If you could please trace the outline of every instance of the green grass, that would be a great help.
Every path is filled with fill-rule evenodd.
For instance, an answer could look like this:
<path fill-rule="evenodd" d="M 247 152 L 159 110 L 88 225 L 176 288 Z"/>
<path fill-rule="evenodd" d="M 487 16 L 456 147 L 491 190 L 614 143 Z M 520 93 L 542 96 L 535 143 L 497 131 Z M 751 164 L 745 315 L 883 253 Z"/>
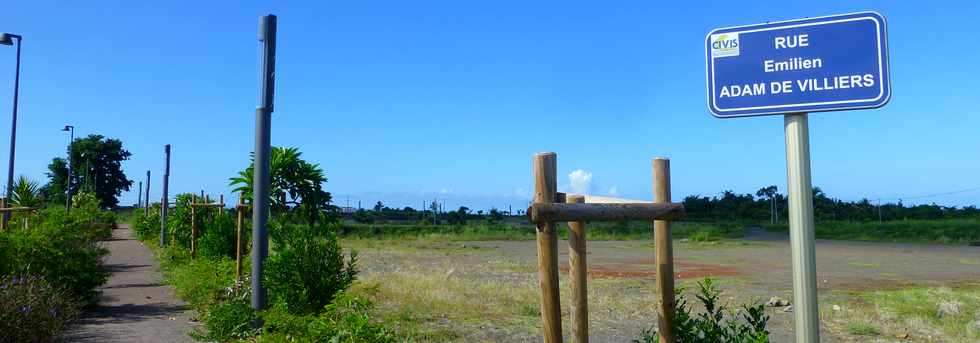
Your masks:
<path fill-rule="evenodd" d="M 397 224 L 391 223 L 371 224 L 342 223 L 339 230 L 342 237 L 356 238 L 443 241 L 527 240 L 535 239 L 536 228 L 529 224 L 496 224 L 472 223 L 465 225 L 449 225 Z M 741 237 L 744 233 L 744 226 L 739 223 L 729 223 L 723 224 L 688 222 L 676 222 L 672 227 L 673 238 L 697 241 L 715 241 L 724 239 Z M 589 241 L 615 240 L 650 240 L 653 234 L 652 223 L 635 221 L 631 222 L 613 222 L 591 223 L 586 227 Z M 561 238 L 566 239 L 568 234 L 567 226 L 562 224 L 558 226 Z"/>
<path fill-rule="evenodd" d="M 823 311 L 830 319 L 831 326 L 851 335 L 881 335 L 891 337 L 903 337 L 907 334 L 911 341 L 962 342 L 980 342 L 980 319 L 976 318 L 980 310 L 980 284 L 973 284 L 954 288 L 944 287 L 915 287 L 901 290 L 860 292 L 851 294 L 851 301 L 842 305 L 840 311 Z"/>
<path fill-rule="evenodd" d="M 973 241 L 980 241 L 980 220 L 974 219 L 947 219 L 945 220 L 898 220 L 881 222 L 817 221 L 815 233 L 817 238 L 829 239 L 904 242 L 919 242 L 953 244 L 963 244 Z M 778 232 L 788 232 L 787 224 L 767 225 L 763 226 L 768 230 Z"/>

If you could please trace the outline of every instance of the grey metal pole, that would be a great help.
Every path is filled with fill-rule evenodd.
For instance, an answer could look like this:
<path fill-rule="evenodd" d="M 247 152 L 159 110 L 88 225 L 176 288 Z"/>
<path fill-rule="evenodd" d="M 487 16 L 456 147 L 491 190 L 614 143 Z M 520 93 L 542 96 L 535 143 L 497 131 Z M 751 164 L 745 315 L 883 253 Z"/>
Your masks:
<path fill-rule="evenodd" d="M 151 174 L 150 170 L 146 170 L 146 191 L 144 201 L 144 216 L 148 216 L 150 204 L 150 186 Z"/>
<path fill-rule="evenodd" d="M 9 201 L 12 191 L 13 180 L 14 174 L 15 150 L 16 140 L 16 134 L 18 110 L 19 88 L 19 83 L 22 37 L 17 35 L 10 35 L 17 40 L 15 78 L 13 100 L 12 121 L 10 143 L 10 149 L 8 169 L 6 195 Z M 9 214 L 4 216 L 4 220 L 9 219 Z"/>
<path fill-rule="evenodd" d="M 791 244 L 793 275 L 795 330 L 797 343 L 819 343 L 819 322 L 815 257 L 813 205 L 807 113 L 785 114 L 784 121 L 787 167 L 789 206 L 789 227 Z"/>
<path fill-rule="evenodd" d="M 74 126 L 66 126 L 70 131 L 70 140 L 68 148 L 68 159 L 67 163 L 68 171 L 67 175 L 66 196 L 66 212 L 70 214 L 71 202 L 71 195 L 72 165 L 72 147 L 74 139 Z"/>
<path fill-rule="evenodd" d="M 142 195 L 143 191 L 143 182 L 141 181 L 139 181 L 139 188 L 137 208 L 138 208 L 142 207 L 143 199 Z"/>
<path fill-rule="evenodd" d="M 268 15 L 260 18 L 259 29 L 259 41 L 263 43 L 262 60 L 260 105 L 256 110 L 255 145 L 253 192 L 253 224 L 252 277 L 251 281 L 253 293 L 251 303 L 253 309 L 260 310 L 266 308 L 266 290 L 262 285 L 262 266 L 268 254 L 267 224 L 269 213 L 269 200 L 271 137 L 271 115 L 274 109 L 274 87 L 277 19 L 275 15 Z"/>
<path fill-rule="evenodd" d="M 160 247 L 165 247 L 167 239 L 167 224 L 169 205 L 168 193 L 169 189 L 170 160 L 171 152 L 171 145 L 167 144 L 165 147 L 165 165 L 162 190 L 163 193 L 161 203 L 161 220 L 160 243 Z"/>

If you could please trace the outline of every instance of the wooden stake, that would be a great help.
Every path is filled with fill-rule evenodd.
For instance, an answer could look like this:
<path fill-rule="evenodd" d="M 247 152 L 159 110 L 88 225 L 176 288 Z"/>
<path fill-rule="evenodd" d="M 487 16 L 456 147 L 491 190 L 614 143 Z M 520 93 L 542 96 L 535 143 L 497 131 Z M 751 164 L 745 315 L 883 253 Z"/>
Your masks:
<path fill-rule="evenodd" d="M 241 191 L 238 206 L 236 206 L 237 218 L 236 241 L 236 281 L 241 281 L 242 265 L 242 229 L 244 225 L 245 200 L 243 191 Z"/>
<path fill-rule="evenodd" d="M 559 343 L 563 340 L 560 310 L 557 252 L 557 228 L 555 222 L 537 224 L 537 239 L 538 261 L 541 295 L 541 312 L 543 324 L 543 335 L 545 343 Z M 554 203 L 557 195 L 556 154 L 551 152 L 535 154 L 533 158 L 533 170 L 535 182 L 534 203 Z"/>
<path fill-rule="evenodd" d="M 191 232 L 190 251 L 192 259 L 196 258 L 196 239 L 197 235 L 196 212 L 196 207 L 197 199 L 196 195 L 192 195 L 192 202 L 190 207 L 191 213 Z"/>
<path fill-rule="evenodd" d="M 656 254 L 656 282 L 658 287 L 660 299 L 658 311 L 659 317 L 659 343 L 676 343 L 675 300 L 671 224 L 668 220 L 655 220 L 654 225 L 654 234 Z M 669 203 L 671 198 L 670 191 L 670 180 L 669 159 L 656 157 L 653 161 L 654 186 L 654 197 L 655 203 Z"/>
<path fill-rule="evenodd" d="M 586 222 L 569 222 L 569 258 L 572 293 L 572 338 L 575 343 L 585 343 L 589 342 L 588 327 L 588 304 L 586 234 Z M 572 195 L 567 198 L 566 203 L 584 203 L 584 196 L 578 195 Z"/>

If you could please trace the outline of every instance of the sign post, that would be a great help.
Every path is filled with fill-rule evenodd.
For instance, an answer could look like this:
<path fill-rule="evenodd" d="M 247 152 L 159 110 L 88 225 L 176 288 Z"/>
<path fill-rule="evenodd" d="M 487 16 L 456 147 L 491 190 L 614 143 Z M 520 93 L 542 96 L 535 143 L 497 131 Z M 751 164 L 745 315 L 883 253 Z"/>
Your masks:
<path fill-rule="evenodd" d="M 772 115 L 784 115 L 790 234 L 792 257 L 796 342 L 819 343 L 819 331 L 812 194 L 809 148 L 808 112 L 877 108 L 885 105 L 891 97 L 885 18 L 877 12 L 857 13 L 711 30 L 705 40 L 708 106 L 713 116 L 720 118 Z"/>

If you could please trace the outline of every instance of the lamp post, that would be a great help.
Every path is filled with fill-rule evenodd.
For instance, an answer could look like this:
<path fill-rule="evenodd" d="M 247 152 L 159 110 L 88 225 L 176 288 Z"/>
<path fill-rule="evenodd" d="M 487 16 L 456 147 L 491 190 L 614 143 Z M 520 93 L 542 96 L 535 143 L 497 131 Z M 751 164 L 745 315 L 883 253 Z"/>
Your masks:
<path fill-rule="evenodd" d="M 70 132 L 70 139 L 68 149 L 68 171 L 67 175 L 66 198 L 66 212 L 70 213 L 71 199 L 72 162 L 72 153 L 71 149 L 74 139 L 74 126 L 70 125 L 66 125 L 63 129 L 63 131 Z"/>
<path fill-rule="evenodd" d="M 0 36 L 0 44 L 5 45 L 12 45 L 15 38 L 17 42 L 15 74 L 12 117 L 10 152 L 9 159 L 7 183 L 6 191 L 8 199 L 12 191 L 15 155 L 16 129 L 18 103 L 21 45 L 22 36 L 8 33 L 2 33 Z"/>

